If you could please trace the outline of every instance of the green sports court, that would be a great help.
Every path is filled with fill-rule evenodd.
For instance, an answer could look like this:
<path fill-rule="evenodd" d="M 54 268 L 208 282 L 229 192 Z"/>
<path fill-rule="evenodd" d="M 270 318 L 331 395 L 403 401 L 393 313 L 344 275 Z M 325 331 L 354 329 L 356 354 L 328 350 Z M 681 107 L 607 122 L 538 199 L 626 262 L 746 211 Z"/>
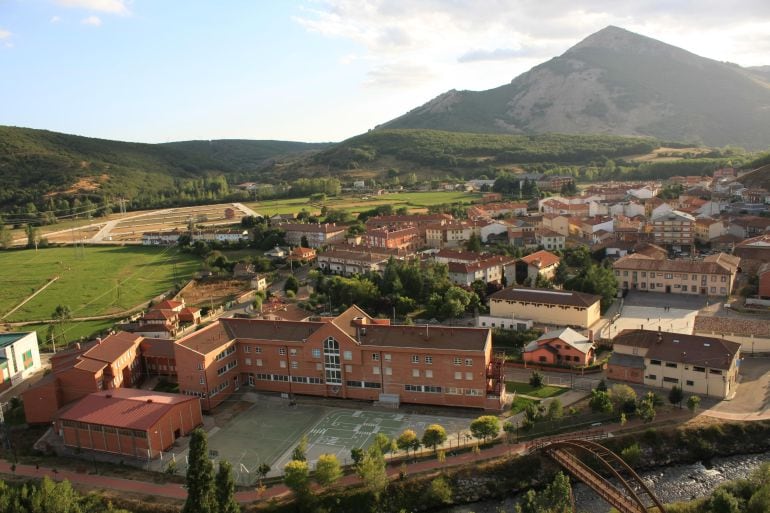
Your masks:
<path fill-rule="evenodd" d="M 253 484 L 257 479 L 256 470 L 262 462 L 269 464 L 273 470 L 269 475 L 280 475 L 284 466 L 291 458 L 291 452 L 304 434 L 308 437 L 307 458 L 312 468 L 319 455 L 326 453 L 336 454 L 342 464 L 350 463 L 350 449 L 370 446 L 378 432 L 395 439 L 404 429 L 413 429 L 420 437 L 428 425 L 438 423 L 446 429 L 450 440 L 457 444 L 457 433 L 467 433 L 471 418 L 421 415 L 392 411 L 378 411 L 335 408 L 314 405 L 300 404 L 292 406 L 285 400 L 261 397 L 259 401 L 230 420 L 226 426 L 210 430 L 208 439 L 210 454 L 213 460 L 225 459 L 232 463 L 238 484 L 245 485 Z M 184 473 L 184 454 L 177 462 Z"/>

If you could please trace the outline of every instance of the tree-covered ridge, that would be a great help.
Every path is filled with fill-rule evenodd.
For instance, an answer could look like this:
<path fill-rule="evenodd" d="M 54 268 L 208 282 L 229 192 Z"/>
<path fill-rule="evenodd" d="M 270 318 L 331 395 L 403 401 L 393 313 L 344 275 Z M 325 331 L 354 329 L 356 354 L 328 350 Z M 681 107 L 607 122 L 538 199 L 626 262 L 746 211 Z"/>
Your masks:
<path fill-rule="evenodd" d="M 289 154 L 316 150 L 324 145 L 276 141 L 249 141 L 243 140 L 197 141 L 163 144 L 133 143 L 83 137 L 42 130 L 0 126 L 0 211 L 28 213 L 30 203 L 38 210 L 51 210 L 61 215 L 68 208 L 56 203 L 61 197 L 87 200 L 94 204 L 105 204 L 109 198 L 122 197 L 130 198 L 132 207 L 139 208 L 225 199 L 231 192 L 227 186 L 253 177 L 255 170 L 270 163 L 272 159 Z"/>
<path fill-rule="evenodd" d="M 648 153 L 661 146 L 659 142 L 650 138 L 597 135 L 567 135 L 563 134 L 517 135 L 466 133 L 435 130 L 407 129 L 373 131 L 347 140 L 314 156 L 316 162 L 343 169 L 362 167 L 385 155 L 427 166 L 478 167 L 482 165 L 543 162 L 564 163 L 586 163 L 595 159 L 620 157 Z"/>

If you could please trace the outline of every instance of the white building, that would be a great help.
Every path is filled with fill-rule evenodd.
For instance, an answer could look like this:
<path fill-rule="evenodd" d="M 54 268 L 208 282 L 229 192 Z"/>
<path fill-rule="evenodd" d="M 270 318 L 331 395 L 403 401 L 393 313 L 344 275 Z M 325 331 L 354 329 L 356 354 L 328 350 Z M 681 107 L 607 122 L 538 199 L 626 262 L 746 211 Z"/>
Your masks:
<path fill-rule="evenodd" d="M 37 336 L 36 331 L 23 333 L 0 333 L 0 370 L 2 374 L 2 380 L 0 384 L 0 388 L 6 388 L 18 384 L 41 368 Z"/>

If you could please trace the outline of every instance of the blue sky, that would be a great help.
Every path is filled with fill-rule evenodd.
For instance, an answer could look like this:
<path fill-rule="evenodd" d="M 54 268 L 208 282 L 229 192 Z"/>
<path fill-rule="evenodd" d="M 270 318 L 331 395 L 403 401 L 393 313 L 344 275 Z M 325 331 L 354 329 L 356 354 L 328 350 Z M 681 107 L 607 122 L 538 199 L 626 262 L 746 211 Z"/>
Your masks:
<path fill-rule="evenodd" d="M 0 0 L 0 124 L 41 128 L 103 138 L 148 142 L 194 139 L 234 138 L 336 141 L 361 133 L 450 89 L 484 89 L 500 85 L 542 61 L 559 54 L 593 32 L 613 23 L 705 56 L 746 65 L 770 64 L 770 20 L 770 2 L 755 0 L 733 2 L 727 12 L 723 2 L 708 0 L 639 0 L 631 3 L 606 0 L 284 0 Z"/>

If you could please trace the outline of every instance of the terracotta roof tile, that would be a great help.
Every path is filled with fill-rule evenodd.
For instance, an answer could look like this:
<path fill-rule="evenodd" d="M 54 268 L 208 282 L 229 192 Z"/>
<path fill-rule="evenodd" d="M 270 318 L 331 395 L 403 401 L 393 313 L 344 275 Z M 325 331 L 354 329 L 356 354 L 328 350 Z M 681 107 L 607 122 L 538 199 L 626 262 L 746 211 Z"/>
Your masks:
<path fill-rule="evenodd" d="M 109 363 L 113 363 L 119 357 L 131 349 L 137 347 L 142 339 L 142 337 L 133 333 L 119 332 L 105 338 L 99 343 L 96 344 L 83 354 L 84 357 Z"/>

